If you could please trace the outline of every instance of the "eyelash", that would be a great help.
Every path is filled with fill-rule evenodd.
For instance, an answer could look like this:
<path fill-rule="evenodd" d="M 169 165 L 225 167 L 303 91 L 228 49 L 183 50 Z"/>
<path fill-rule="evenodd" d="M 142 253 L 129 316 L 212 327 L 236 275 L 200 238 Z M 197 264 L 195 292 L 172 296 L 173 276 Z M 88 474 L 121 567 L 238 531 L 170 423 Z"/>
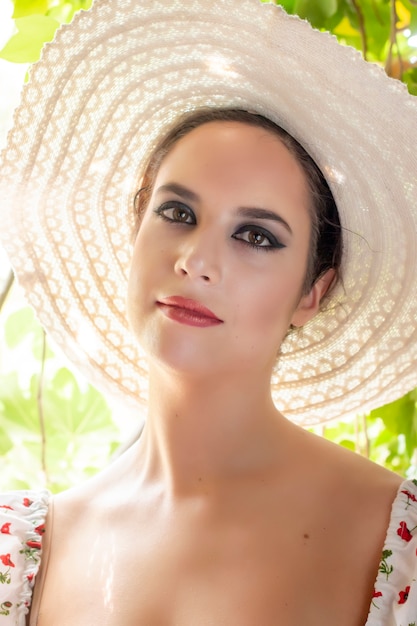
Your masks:
<path fill-rule="evenodd" d="M 232 237 L 237 240 L 249 246 L 254 249 L 258 250 L 267 251 L 271 251 L 284 248 L 285 246 L 274 236 L 268 231 L 257 225 L 246 224 L 241 226 Z M 261 245 L 247 241 L 236 236 L 244 233 L 253 233 L 258 234 L 265 238 L 269 243 L 269 245 Z"/>
<path fill-rule="evenodd" d="M 164 203 L 159 207 L 154 210 L 157 216 L 161 218 L 165 221 L 171 223 L 182 225 L 192 225 L 196 224 L 195 216 L 192 210 L 188 207 L 180 202 L 175 202 L 171 201 Z M 186 222 L 166 216 L 166 211 L 171 210 L 177 209 L 182 211 L 190 217 L 192 218 L 193 222 Z"/>
<path fill-rule="evenodd" d="M 246 224 L 239 227 L 237 231 L 232 236 L 232 238 L 258 251 L 271 251 L 284 248 L 286 246 L 267 230 L 260 226 L 251 224 Z M 193 211 L 188 206 L 181 203 L 170 201 L 163 204 L 155 209 L 154 208 L 154 213 L 159 217 L 165 221 L 172 224 L 179 225 L 191 226 L 196 224 L 196 219 Z M 258 234 L 264 237 L 269 243 L 269 245 L 261 245 L 236 237 L 239 235 L 250 232 Z M 183 221 L 167 216 L 166 211 L 175 210 L 176 209 L 181 211 L 193 220 L 191 222 Z"/>

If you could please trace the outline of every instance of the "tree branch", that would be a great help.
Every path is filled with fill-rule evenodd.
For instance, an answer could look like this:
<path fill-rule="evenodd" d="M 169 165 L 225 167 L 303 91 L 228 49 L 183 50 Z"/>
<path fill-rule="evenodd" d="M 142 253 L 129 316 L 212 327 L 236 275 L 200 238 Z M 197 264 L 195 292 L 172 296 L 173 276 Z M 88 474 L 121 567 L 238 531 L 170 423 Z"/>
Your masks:
<path fill-rule="evenodd" d="M 396 9 L 396 0 L 390 0 L 391 8 L 390 31 L 390 43 L 387 57 L 385 65 L 385 70 L 388 75 L 392 76 L 392 66 L 394 45 L 396 48 L 397 53 L 400 75 L 399 77 L 402 81 L 403 69 L 403 64 L 402 59 L 397 43 L 397 23 L 398 17 Z"/>
<path fill-rule="evenodd" d="M 1 311 L 9 293 L 13 284 L 14 280 L 14 275 L 11 269 L 2 288 L 0 291 L 0 311 Z"/>
<path fill-rule="evenodd" d="M 367 43 L 367 36 L 365 22 L 363 13 L 357 1 L 358 0 L 352 0 L 352 4 L 354 8 L 358 18 L 359 31 L 361 36 L 362 46 L 362 52 L 365 60 L 367 60 L 367 54 L 368 50 Z"/>
<path fill-rule="evenodd" d="M 44 375 L 46 355 L 46 333 L 42 328 L 43 338 L 42 349 L 41 366 L 39 378 L 37 397 L 37 402 L 41 440 L 41 467 L 45 478 L 46 486 L 49 482 L 46 459 L 46 439 L 45 420 L 43 406 Z"/>
<path fill-rule="evenodd" d="M 364 454 L 369 460 L 370 456 L 370 441 L 367 426 L 367 419 L 365 414 L 363 414 L 362 417 L 362 427 L 364 439 Z"/>
<path fill-rule="evenodd" d="M 360 438 L 360 431 L 359 416 L 357 415 L 356 414 L 354 422 L 355 434 L 355 452 L 359 454 L 362 454 L 362 450 Z"/>

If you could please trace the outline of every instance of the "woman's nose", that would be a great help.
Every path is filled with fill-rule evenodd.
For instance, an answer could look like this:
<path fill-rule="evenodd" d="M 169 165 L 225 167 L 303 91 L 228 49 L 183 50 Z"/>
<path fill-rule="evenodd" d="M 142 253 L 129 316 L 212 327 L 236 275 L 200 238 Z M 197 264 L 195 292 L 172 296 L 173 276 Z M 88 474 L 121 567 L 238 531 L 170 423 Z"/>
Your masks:
<path fill-rule="evenodd" d="M 200 280 L 210 284 L 215 284 L 219 282 L 221 277 L 221 262 L 219 246 L 214 241 L 215 237 L 205 233 L 198 234 L 195 230 L 187 239 L 180 248 L 177 259 L 175 263 L 175 272 L 180 275 L 185 276 L 185 275 L 194 280 Z"/>

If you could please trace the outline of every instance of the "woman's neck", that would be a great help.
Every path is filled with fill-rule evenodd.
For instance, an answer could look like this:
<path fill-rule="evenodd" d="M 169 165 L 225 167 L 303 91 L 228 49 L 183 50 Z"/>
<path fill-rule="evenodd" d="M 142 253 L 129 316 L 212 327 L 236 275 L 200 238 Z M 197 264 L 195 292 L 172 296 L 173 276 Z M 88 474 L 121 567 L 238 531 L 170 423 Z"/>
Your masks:
<path fill-rule="evenodd" d="M 157 376 L 151 371 L 148 420 L 137 447 L 142 469 L 147 480 L 160 481 L 173 493 L 183 493 L 201 490 L 202 484 L 213 487 L 228 480 L 235 480 L 250 474 L 255 475 L 266 471 L 280 462 L 280 455 L 285 456 L 286 442 L 289 434 L 294 428 L 274 407 L 269 390 L 269 381 L 237 378 L 213 376 L 179 376 L 158 371 Z"/>

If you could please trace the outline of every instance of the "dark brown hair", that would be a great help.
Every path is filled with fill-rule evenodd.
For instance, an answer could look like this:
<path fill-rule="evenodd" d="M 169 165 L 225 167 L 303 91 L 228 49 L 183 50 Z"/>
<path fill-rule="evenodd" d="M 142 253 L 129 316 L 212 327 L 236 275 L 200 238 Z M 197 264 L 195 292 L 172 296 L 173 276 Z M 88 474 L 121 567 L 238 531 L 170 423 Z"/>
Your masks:
<path fill-rule="evenodd" d="M 138 230 L 143 214 L 149 202 L 158 170 L 163 160 L 178 141 L 194 129 L 204 124 L 219 121 L 243 123 L 262 128 L 277 136 L 295 158 L 304 172 L 311 198 L 310 214 L 312 223 L 309 259 L 303 289 L 303 293 L 308 293 L 314 283 L 329 269 L 334 269 L 336 275 L 333 284 L 339 279 L 342 251 L 342 232 L 336 204 L 326 179 L 315 162 L 297 140 L 285 130 L 267 118 L 259 114 L 239 109 L 227 108 L 203 108 L 195 110 L 180 117 L 173 126 L 160 140 L 153 151 L 145 168 L 141 188 L 135 196 L 134 206 L 136 219 L 136 234 Z"/>

